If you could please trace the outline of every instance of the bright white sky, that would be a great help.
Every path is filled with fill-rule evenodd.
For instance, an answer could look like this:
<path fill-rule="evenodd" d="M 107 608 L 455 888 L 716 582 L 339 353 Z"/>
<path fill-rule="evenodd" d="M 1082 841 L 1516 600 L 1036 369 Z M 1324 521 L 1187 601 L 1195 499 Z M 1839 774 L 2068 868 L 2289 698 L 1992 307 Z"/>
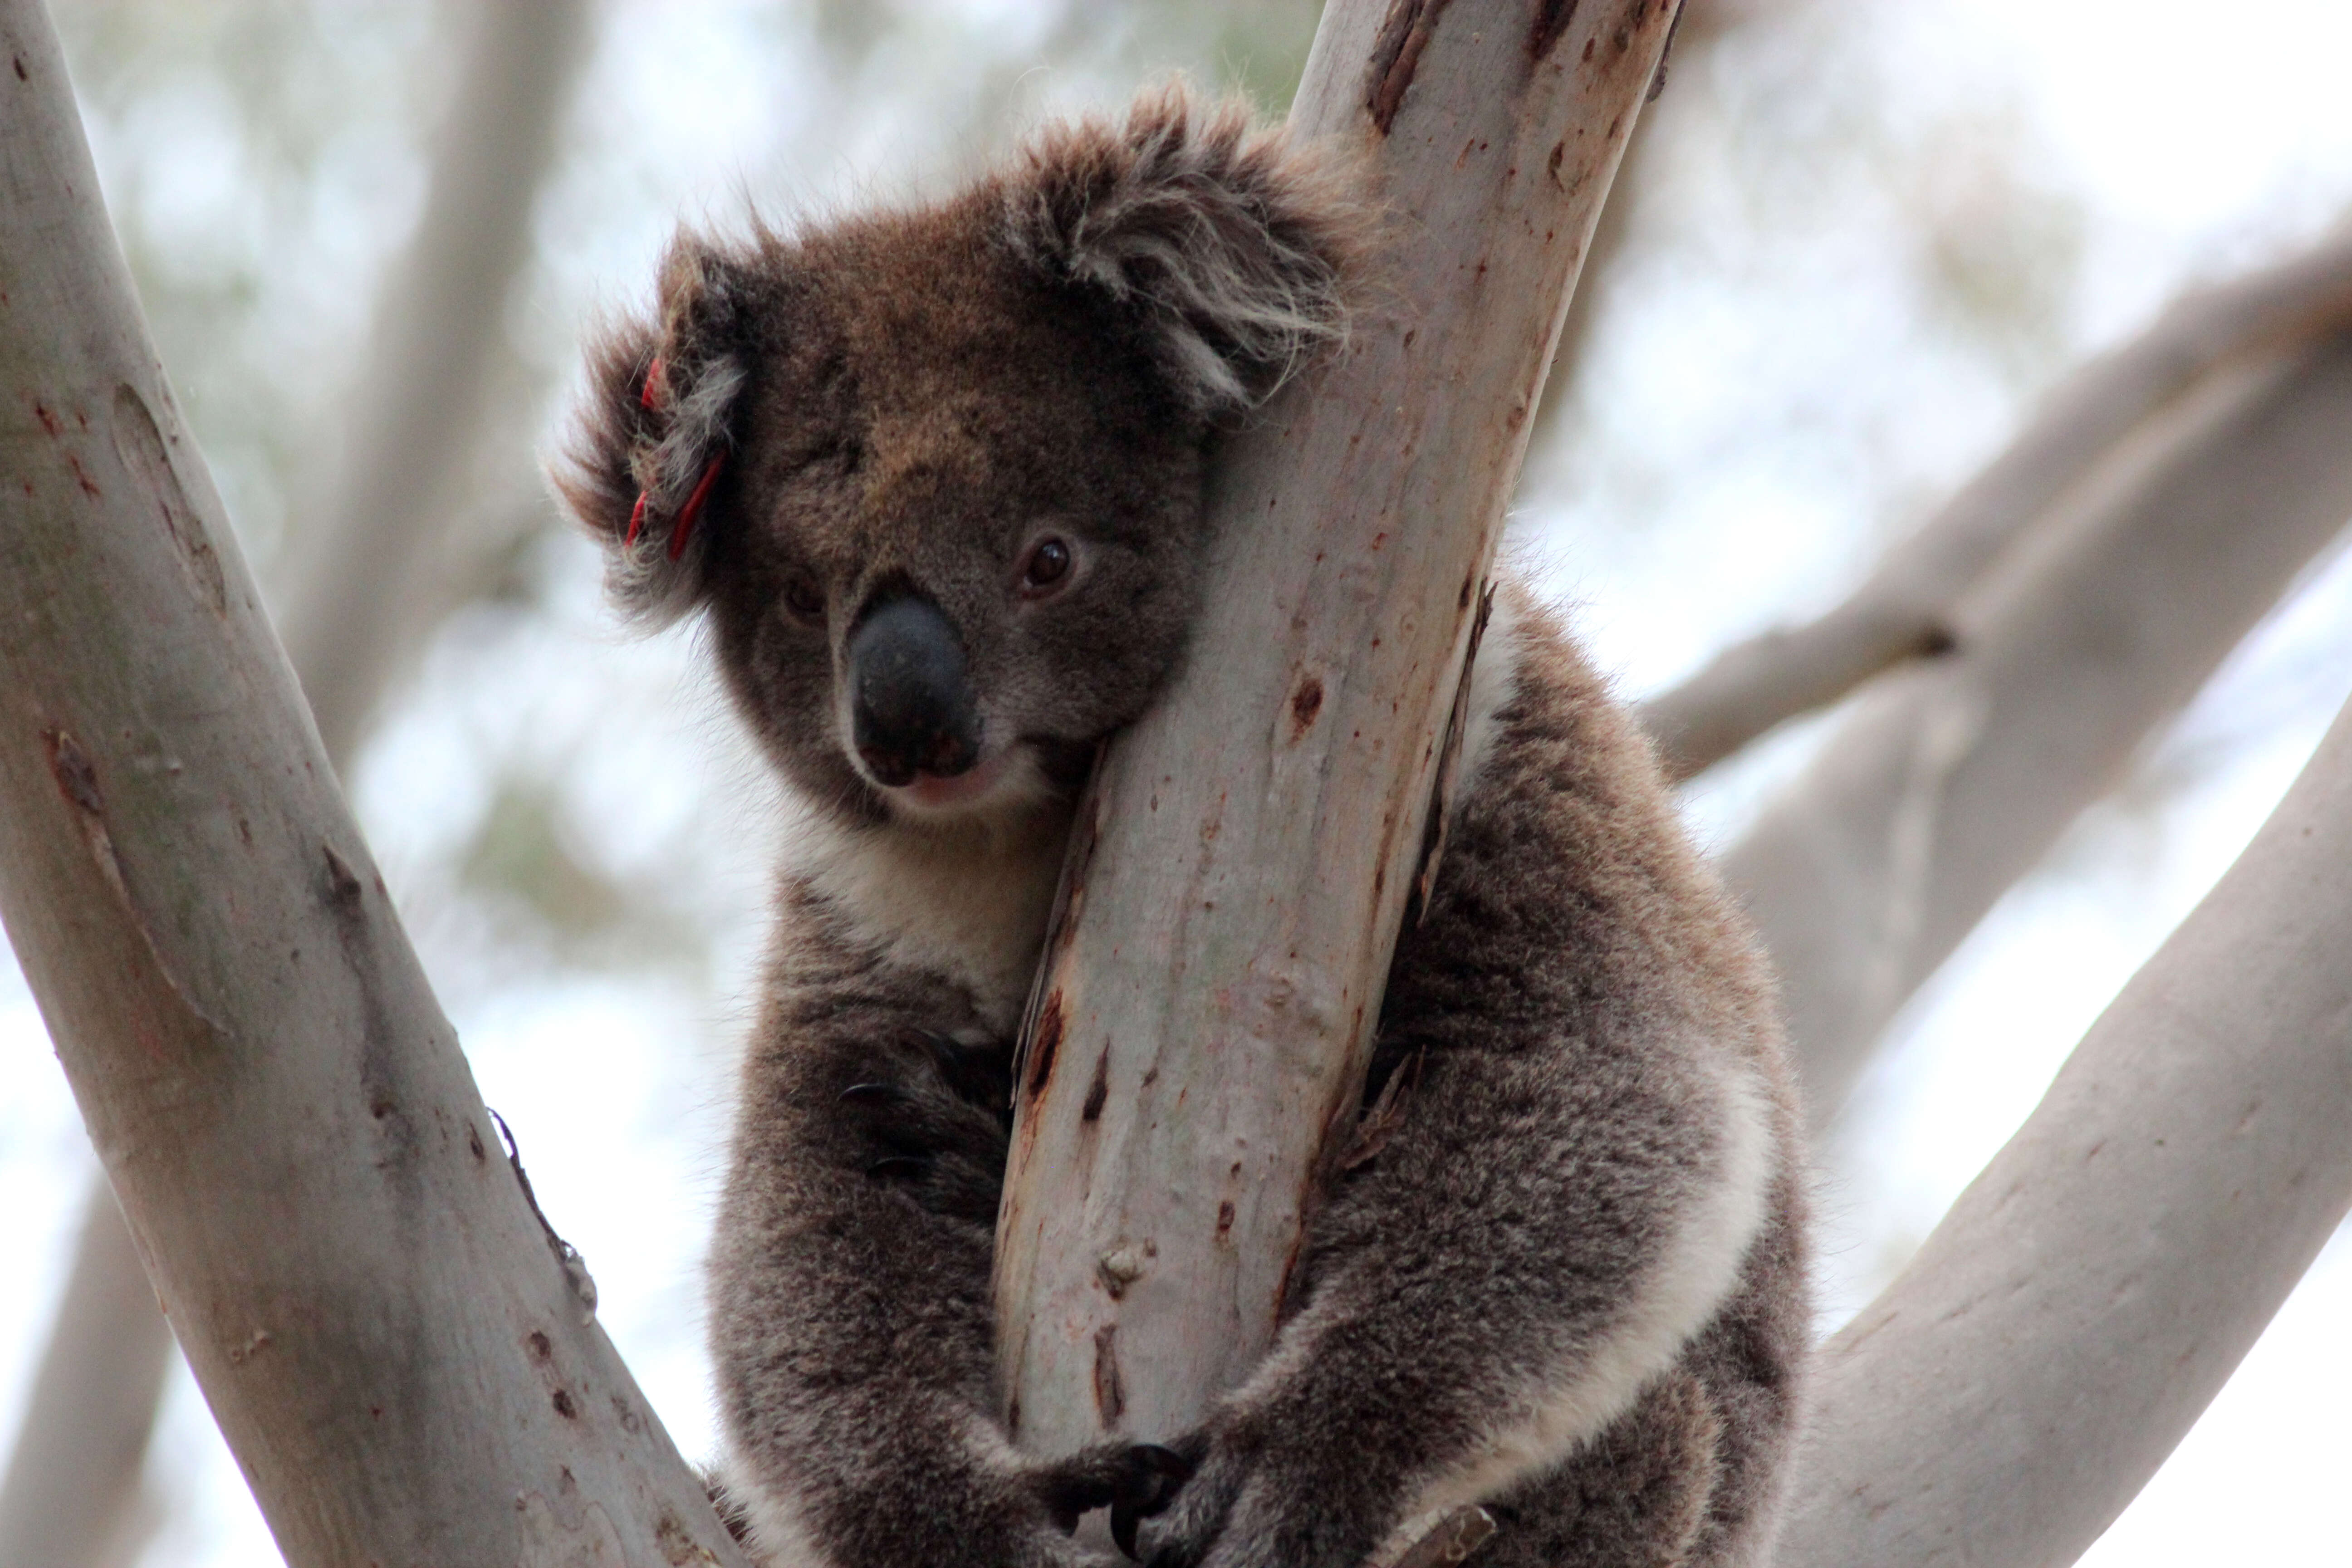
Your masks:
<path fill-rule="evenodd" d="M 693 668 L 688 642 L 627 643 L 596 606 L 585 556 L 562 567 L 558 615 L 525 634 L 469 621 L 436 646 L 415 708 L 396 716 L 357 769 L 354 795 L 395 887 L 473 828 L 499 757 L 524 754 L 550 734 L 596 739 L 567 763 L 581 831 L 617 840 L 606 861 L 682 884 L 730 936 L 710 978 L 504 973 L 460 914 L 420 914 L 415 933 L 464 1036 L 487 1098 L 516 1124 L 544 1205 L 596 1272 L 606 1324 L 689 1455 L 712 1448 L 696 1273 L 724 1129 L 727 1068 L 758 931 L 761 842 L 774 814 Z M 1835 215 L 1792 264 L 1663 281 L 1600 351 L 1652 435 L 1625 437 L 1627 471 L 1700 474 L 1631 530 L 1606 516 L 1613 493 L 1530 474 L 1521 535 L 1630 689 L 1668 680 L 1734 631 L 1822 604 L 1860 569 L 1885 526 L 1871 492 L 1794 437 L 1787 464 L 1695 462 L 1724 431 L 1810 399 L 1866 399 L 1901 483 L 1932 493 L 1979 461 L 2018 416 L 2015 395 L 1929 359 L 1906 375 L 1864 368 L 1886 281 L 1863 220 Z M 2177 286 L 2273 255 L 2352 205 L 2352 5 L 2290 0 L 2232 18 L 2181 0 L 1889 0 L 1852 11 L 1897 110 L 1923 125 L 1979 102 L 2000 106 L 2034 183 L 2080 207 L 2083 249 L 2066 357 L 2133 329 Z M 2251 643 L 2181 723 L 2184 737 L 2223 742 L 2224 760 L 2151 814 L 2104 807 L 2070 837 L 2053 871 L 2019 888 L 1915 1006 L 1872 1079 L 1825 1195 L 1830 1296 L 1843 1311 L 1910 1247 L 2032 1107 L 2071 1043 L 2252 833 L 2352 685 L 2352 565 L 2339 560 Z M 803 119 L 823 95 L 754 71 L 762 6 L 636 2 L 618 6 L 587 89 L 613 165 L 552 194 L 541 216 L 562 300 L 634 290 L 673 211 L 726 207 L 743 186 L 830 195 L 954 153 L 926 142 L 922 118 L 866 118 L 832 144 Z M 2174 1459 L 2086 1560 L 2102 1567 L 2347 1560 L 2338 1500 L 2352 1451 L 2338 1414 L 2352 1402 L 2352 1251 L 2338 1238 Z M 22 982 L 6 977 L 0 998 L 0 1254 L 31 1262 L 0 1302 L 0 1434 L 13 1430 L 90 1165 L 74 1112 Z M 149 1568 L 275 1562 L 274 1551 L 191 1385 L 182 1379 L 165 1415 L 157 1468 L 190 1521 L 149 1552 Z M 1693 800 L 1700 831 L 1719 838 L 1802 746 L 1801 736 Z M 1035 15 L 1017 0 L 965 0 L 966 17 L 1016 35 Z M 176 195 L 187 224 L 202 226 L 201 170 Z M 569 305 L 539 304 L 530 328 L 568 333 Z M 827 148 L 780 170 L 776 145 Z"/>

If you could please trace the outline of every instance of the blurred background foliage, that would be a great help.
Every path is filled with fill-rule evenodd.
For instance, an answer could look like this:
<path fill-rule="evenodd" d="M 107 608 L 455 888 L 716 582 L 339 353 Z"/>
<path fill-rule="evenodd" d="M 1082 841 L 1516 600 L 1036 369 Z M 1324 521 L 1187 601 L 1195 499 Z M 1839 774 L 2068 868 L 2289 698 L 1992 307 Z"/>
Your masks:
<path fill-rule="evenodd" d="M 1304 0 L 609 0 L 594 8 L 594 47 L 534 215 L 534 254 L 506 310 L 490 406 L 467 450 L 450 453 L 456 547 L 432 576 L 418 639 L 346 782 L 488 1099 L 517 1125 L 542 1201 L 596 1270 L 608 1325 L 689 1455 L 710 1450 L 696 1268 L 724 1130 L 729 1060 L 756 976 L 768 847 L 791 823 L 698 670 L 692 632 L 631 643 L 601 607 L 591 551 L 561 530 L 538 478 L 584 320 L 640 294 L 673 223 L 791 216 L 929 188 L 977 166 L 1043 114 L 1121 100 L 1140 79 L 1174 69 L 1286 106 L 1320 9 Z M 2183 282 L 2243 266 L 2318 231 L 2352 195 L 2352 138 L 2320 110 L 2241 111 L 2220 170 L 2170 154 L 2158 87 L 2196 66 L 2120 4 L 2053 27 L 2021 0 L 1691 0 L 1665 92 L 1642 128 L 1597 242 L 1525 472 L 1512 549 L 1580 619 L 1630 694 L 1660 687 L 1735 637 L 1822 608 L 1997 446 L 2057 373 L 2131 328 Z M 339 460 L 345 405 L 367 349 L 381 280 L 417 216 L 463 7 L 372 0 L 53 0 L 114 216 L 164 359 L 264 584 L 281 593 Z M 1865 1300 L 2030 1106 L 2080 1029 L 2243 841 L 2352 682 L 2352 583 L 2326 567 L 1919 1000 L 1833 1146 L 1824 1190 L 1833 1316 Z M 13 1194 L 4 1243 L 30 1285 L 0 1302 L 0 1431 L 12 1425 L 91 1163 L 31 1004 L 13 976 L 0 985 L 0 1184 Z M 142 1561 L 154 1565 L 276 1561 L 185 1379 L 173 1394 L 152 1471 L 170 1521 Z M 1796 724 L 1692 789 L 1693 819 L 1716 842 L 1801 760 L 1822 718 Z M 2204 85 L 2207 113 L 2322 89 L 2311 68 L 2218 43 Z M 2314 1277 L 2348 1296 L 2339 1246 Z M 2106 94 L 2108 124 L 2084 118 L 2080 96 Z"/>

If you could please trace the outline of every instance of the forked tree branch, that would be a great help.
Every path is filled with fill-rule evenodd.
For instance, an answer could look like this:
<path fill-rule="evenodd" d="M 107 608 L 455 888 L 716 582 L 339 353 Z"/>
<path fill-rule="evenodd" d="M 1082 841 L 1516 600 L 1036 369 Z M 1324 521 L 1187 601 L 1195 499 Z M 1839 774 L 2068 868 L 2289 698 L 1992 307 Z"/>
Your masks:
<path fill-rule="evenodd" d="M 2084 809 L 2107 792 L 2147 736 L 2189 698 L 2352 516 L 2352 334 L 2347 332 L 2263 366 L 2219 375 L 2118 451 L 2038 533 L 1955 608 L 1956 651 L 1884 679 L 1720 862 L 1781 970 L 1791 1038 L 1817 1124 L 1836 1112 L 1895 1013 Z"/>
<path fill-rule="evenodd" d="M 1787 719 L 1828 704 L 1893 665 L 1948 648 L 1957 635 L 1959 603 L 2027 531 L 2034 527 L 2130 433 L 2227 363 L 2271 360 L 2352 322 L 2352 227 L 2284 263 L 2180 298 L 2139 338 L 2089 362 L 2058 386 L 2011 445 L 1913 534 L 1888 551 L 1865 582 L 1835 609 L 1804 626 L 1768 632 L 1728 647 L 1689 680 L 1643 704 L 1640 713 L 1673 777 L 1693 776 Z"/>
<path fill-rule="evenodd" d="M 310 525 L 310 568 L 294 585 L 287 613 L 290 651 L 331 765 L 342 775 L 394 670 L 424 626 L 400 612 L 446 536 L 446 475 L 463 468 L 478 426 L 472 405 L 501 341 L 499 313 L 528 256 L 529 222 L 586 43 L 584 6 L 576 0 L 486 9 L 466 21 L 465 68 L 435 150 L 424 217 L 389 279 L 372 353 L 355 397 L 346 469 L 336 496 Z M 136 1511 L 143 1449 L 171 1360 L 171 1338 L 103 1177 L 95 1183 L 36 1386 L 0 1483 L 0 1564 L 39 1563 L 46 1568 L 99 1568 Z"/>
<path fill-rule="evenodd" d="M 731 1542 L 599 1328 L 512 1172 L 356 831 L 155 358 L 104 215 L 58 45 L 36 0 L 0 0 L 0 912 L 182 1345 L 289 1563 L 299 1568 L 361 1562 L 741 1562 Z"/>
<path fill-rule="evenodd" d="M 1349 1129 L 1388 963 L 1417 868 L 1474 616 L 1571 283 L 1665 41 L 1673 6 L 1650 0 L 1563 5 L 1536 0 L 1335 0 L 1327 9 L 1292 115 L 1293 132 L 1358 162 L 1391 222 L 1378 294 L 1345 354 L 1293 387 L 1223 451 L 1211 504 L 1221 541 L 1194 638 L 1205 656 L 1139 726 L 1114 741 L 1079 816 L 1061 910 L 1033 1003 L 998 1250 L 997 1315 L 1011 1413 L 1023 1446 L 1054 1454 L 1118 1430 L 1181 1431 L 1270 1344 L 1285 1276 L 1332 1137 Z"/>
<path fill-rule="evenodd" d="M 2225 1382 L 2352 1204 L 2352 708 L 2237 863 L 2094 1026 L 2029 1121 L 1955 1205 L 1901 1278 L 1829 1344 L 1780 1561 L 1810 1568 L 1874 1568 L 1892 1563 L 2018 1568 L 2072 1563 L 2124 1509 Z"/>

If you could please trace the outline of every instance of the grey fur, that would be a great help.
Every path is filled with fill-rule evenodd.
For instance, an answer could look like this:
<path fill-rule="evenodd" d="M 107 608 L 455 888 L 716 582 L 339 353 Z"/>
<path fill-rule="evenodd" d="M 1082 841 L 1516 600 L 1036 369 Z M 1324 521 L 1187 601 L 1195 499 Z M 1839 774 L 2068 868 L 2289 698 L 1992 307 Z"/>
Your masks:
<path fill-rule="evenodd" d="M 687 236 L 666 268 L 661 320 L 622 325 L 597 352 L 563 491 L 614 555 L 615 594 L 638 609 L 707 605 L 728 688 L 811 816 L 781 884 L 774 952 L 744 1068 L 732 1163 L 711 1258 L 712 1322 L 737 1519 L 774 1562 L 845 1568 L 1076 1564 L 1069 1518 L 1148 1479 L 1122 1443 L 1047 1463 L 1015 1451 L 995 1418 L 989 1262 L 1006 1143 L 1010 1044 L 1077 786 L 1096 742 L 1138 715 L 1182 659 L 1203 548 L 1200 485 L 1215 419 L 1267 390 L 1338 327 L 1354 220 L 1324 175 L 1234 118 L 1168 89 L 1141 99 L 1125 124 L 1066 127 L 961 197 L 730 249 Z M 1398 948 L 1366 1103 L 1399 1073 L 1402 1114 L 1375 1155 L 1343 1175 L 1313 1225 L 1295 1308 L 1268 1362 L 1194 1433 L 1153 1433 L 1199 1467 L 1142 1536 L 1170 1568 L 1356 1568 L 1429 1509 L 1481 1498 L 1506 1521 L 1481 1567 L 1749 1562 L 1769 1531 L 1809 1327 L 1794 1118 L 1768 977 L 1741 922 L 1685 842 L 1649 752 L 1555 621 L 1509 589 L 1477 674 L 1464 784 L 1426 918 Z M 982 717 L 983 797 L 947 809 L 877 784 L 845 742 L 840 685 L 847 631 L 877 596 L 911 592 L 932 601 L 957 628 Z M 727 473 L 681 559 L 619 543 L 635 491 L 667 501 L 720 449 Z M 1023 553 L 1043 531 L 1067 541 L 1075 566 L 1049 593 L 1018 590 Z M 644 366 L 659 352 L 676 394 L 646 408 Z"/>
<path fill-rule="evenodd" d="M 1245 105 L 1232 101 L 1204 109 L 1173 83 L 1140 95 L 1120 130 L 1095 121 L 1046 129 L 1023 157 L 1026 177 L 1009 187 L 1003 217 L 1007 244 L 1040 267 L 1095 286 L 1114 300 L 1147 310 L 1158 321 L 1165 370 L 1196 411 L 1213 417 L 1263 400 L 1310 354 L 1345 336 L 1347 321 L 1331 241 L 1346 226 L 1348 204 L 1337 179 L 1273 131 L 1254 130 Z"/>

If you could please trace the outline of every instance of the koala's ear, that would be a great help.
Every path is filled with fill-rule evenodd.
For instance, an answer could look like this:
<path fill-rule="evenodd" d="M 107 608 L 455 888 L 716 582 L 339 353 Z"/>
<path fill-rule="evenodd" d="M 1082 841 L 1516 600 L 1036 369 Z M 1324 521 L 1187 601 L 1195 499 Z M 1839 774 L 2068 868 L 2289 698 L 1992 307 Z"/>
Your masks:
<path fill-rule="evenodd" d="M 1345 335 L 1341 284 L 1364 222 L 1333 172 L 1273 131 L 1254 131 L 1248 107 L 1235 100 L 1204 104 L 1178 81 L 1139 94 L 1120 125 L 1092 119 L 1050 128 L 1027 147 L 1003 184 L 1004 237 L 1014 254 L 1055 279 L 1099 290 L 1119 307 L 1138 313 L 1176 389 L 1196 411 L 1213 419 L 1263 401 L 1315 350 Z"/>
<path fill-rule="evenodd" d="M 750 379 L 755 348 L 751 262 L 692 234 L 680 234 L 661 268 L 656 316 L 625 319 L 589 348 L 586 389 L 551 476 L 562 500 L 607 552 L 607 591 L 624 609 L 657 626 L 692 610 L 700 597 L 712 497 L 724 485 L 737 405 Z"/>

